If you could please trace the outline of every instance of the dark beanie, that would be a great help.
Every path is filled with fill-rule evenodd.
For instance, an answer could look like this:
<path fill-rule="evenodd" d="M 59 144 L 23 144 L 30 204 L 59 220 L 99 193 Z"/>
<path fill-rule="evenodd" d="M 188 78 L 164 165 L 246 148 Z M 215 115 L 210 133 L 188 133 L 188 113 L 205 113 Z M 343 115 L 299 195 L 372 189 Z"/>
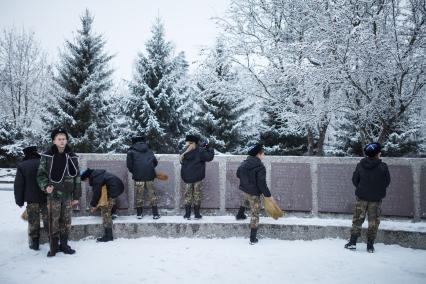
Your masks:
<path fill-rule="evenodd" d="M 35 146 L 30 146 L 23 149 L 23 151 L 24 155 L 27 156 L 31 155 L 32 154 L 36 154 L 37 152 L 37 147 Z"/>
<path fill-rule="evenodd" d="M 140 142 L 144 142 L 146 141 L 144 136 L 135 136 L 131 138 L 132 144 L 133 144 Z"/>
<path fill-rule="evenodd" d="M 88 168 L 84 170 L 83 170 L 80 176 L 81 180 L 83 181 L 87 179 L 92 174 L 93 170 L 93 169 Z"/>
<path fill-rule="evenodd" d="M 250 147 L 249 152 L 248 150 L 248 155 L 252 156 L 256 156 L 256 155 L 264 150 L 262 144 L 255 144 L 254 146 Z"/>
<path fill-rule="evenodd" d="M 373 143 L 367 144 L 364 148 L 364 153 L 369 157 L 374 157 L 381 152 L 381 144 L 376 142 L 377 143 Z"/>
<path fill-rule="evenodd" d="M 198 144 L 198 143 L 200 139 L 198 136 L 194 135 L 186 135 L 185 142 L 193 142 Z"/>
<path fill-rule="evenodd" d="M 60 127 L 61 128 L 54 129 L 51 133 L 51 137 L 52 141 L 55 139 L 56 135 L 61 134 L 65 134 L 67 140 L 69 140 L 69 138 L 68 134 L 65 129 Z"/>

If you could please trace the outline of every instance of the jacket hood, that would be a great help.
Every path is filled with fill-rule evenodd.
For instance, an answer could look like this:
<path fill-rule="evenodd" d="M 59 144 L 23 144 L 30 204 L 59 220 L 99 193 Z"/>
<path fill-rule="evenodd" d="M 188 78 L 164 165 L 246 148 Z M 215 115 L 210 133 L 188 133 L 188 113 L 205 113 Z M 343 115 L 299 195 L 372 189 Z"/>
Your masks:
<path fill-rule="evenodd" d="M 263 166 L 263 165 L 260 159 L 256 157 L 250 156 L 248 156 L 246 160 L 244 160 L 241 166 L 249 170 L 251 170 L 258 167 Z"/>
<path fill-rule="evenodd" d="M 92 187 L 93 185 L 95 180 L 106 172 L 106 170 L 100 169 L 95 169 L 91 174 L 89 179 L 89 183 Z"/>
<path fill-rule="evenodd" d="M 381 162 L 381 160 L 380 159 L 365 157 L 367 158 L 362 159 L 360 163 L 363 168 L 366 169 L 373 169 L 379 166 Z"/>
<path fill-rule="evenodd" d="M 147 152 L 149 149 L 147 144 L 143 142 L 139 142 L 137 143 L 132 146 L 131 145 L 131 149 L 135 149 L 133 150 L 143 153 Z"/>

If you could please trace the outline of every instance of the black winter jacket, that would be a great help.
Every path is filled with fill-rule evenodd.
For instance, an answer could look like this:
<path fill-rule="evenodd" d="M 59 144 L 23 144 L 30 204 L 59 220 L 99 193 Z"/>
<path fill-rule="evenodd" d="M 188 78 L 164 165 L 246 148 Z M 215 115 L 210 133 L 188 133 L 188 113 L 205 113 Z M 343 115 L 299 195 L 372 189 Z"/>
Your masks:
<path fill-rule="evenodd" d="M 387 164 L 381 161 L 380 159 L 370 158 L 367 157 L 362 159 L 357 165 L 353 175 L 352 181 L 356 189 L 355 193 L 357 197 L 363 200 L 373 202 L 377 202 L 382 200 L 386 195 L 386 190 L 389 185 L 391 180 Z"/>
<path fill-rule="evenodd" d="M 240 180 L 240 184 L 239 189 L 248 194 L 258 196 L 262 194 L 266 197 L 271 197 L 271 194 L 268 188 L 266 181 L 266 168 L 258 157 L 248 156 L 247 159 L 242 162 L 237 171 L 237 176 Z"/>
<path fill-rule="evenodd" d="M 95 169 L 89 177 L 89 183 L 92 188 L 93 194 L 92 199 L 90 203 L 91 207 L 96 207 L 99 201 L 101 194 L 102 186 L 106 184 L 108 198 L 116 198 L 124 192 L 124 185 L 120 178 L 104 170 L 99 169 Z"/>
<path fill-rule="evenodd" d="M 14 184 L 14 189 L 15 201 L 18 206 L 23 206 L 24 202 L 31 203 L 46 203 L 47 201 L 46 193 L 41 190 L 37 182 L 37 172 L 40 162 L 40 157 L 34 158 L 23 161 L 18 164 Z"/>
<path fill-rule="evenodd" d="M 182 180 L 186 183 L 194 183 L 202 180 L 205 178 L 206 166 L 206 162 L 212 161 L 214 158 L 214 150 L 210 148 L 201 147 L 197 146 L 196 148 L 186 153 L 181 161 L 181 176 Z"/>
<path fill-rule="evenodd" d="M 133 145 L 129 150 L 127 154 L 127 167 L 129 171 L 132 175 L 133 180 L 138 181 L 151 181 L 155 179 L 156 175 L 155 168 L 158 164 L 158 162 L 153 152 L 149 149 L 147 144 L 142 142 L 138 142 Z"/>

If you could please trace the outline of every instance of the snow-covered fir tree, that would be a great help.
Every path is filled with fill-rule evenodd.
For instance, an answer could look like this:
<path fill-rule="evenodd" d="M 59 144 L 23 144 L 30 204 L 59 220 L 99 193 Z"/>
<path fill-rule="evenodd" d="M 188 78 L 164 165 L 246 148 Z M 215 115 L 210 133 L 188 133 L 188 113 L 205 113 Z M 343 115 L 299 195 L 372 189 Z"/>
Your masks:
<path fill-rule="evenodd" d="M 204 59 L 197 69 L 195 79 L 198 92 L 196 99 L 200 109 L 194 118 L 194 126 L 201 135 L 209 139 L 210 145 L 220 152 L 225 153 L 235 153 L 243 142 L 245 128 L 246 124 L 243 116 L 251 106 L 246 103 L 240 88 L 238 75 L 233 68 L 232 63 L 232 59 L 222 38 L 218 38 L 215 46 L 207 52 Z"/>
<path fill-rule="evenodd" d="M 139 53 L 136 61 L 133 79 L 129 85 L 130 93 L 125 110 L 132 136 L 133 135 L 144 135 L 153 150 L 160 153 L 176 153 L 179 149 L 179 142 L 184 134 L 185 129 L 183 121 L 184 102 L 187 98 L 187 88 L 185 83 L 188 65 L 182 52 L 175 56 L 172 44 L 165 39 L 164 25 L 158 17 L 152 27 L 152 37 L 146 42 L 146 53 Z"/>
<path fill-rule="evenodd" d="M 69 133 L 72 138 L 72 145 L 77 152 L 107 152 L 111 133 L 111 123 L 113 119 L 110 112 L 111 104 L 108 99 L 108 92 L 113 84 L 111 77 L 113 71 L 109 64 L 112 57 L 105 52 L 105 41 L 102 35 L 93 33 L 92 26 L 94 18 L 86 9 L 81 18 L 81 27 L 73 41 L 66 41 L 65 49 L 61 54 L 61 59 L 57 69 L 57 74 L 54 79 L 56 84 L 52 86 L 57 100 L 52 102 L 47 107 L 48 111 L 43 119 L 46 123 L 47 131 L 58 126 L 64 127 Z"/>

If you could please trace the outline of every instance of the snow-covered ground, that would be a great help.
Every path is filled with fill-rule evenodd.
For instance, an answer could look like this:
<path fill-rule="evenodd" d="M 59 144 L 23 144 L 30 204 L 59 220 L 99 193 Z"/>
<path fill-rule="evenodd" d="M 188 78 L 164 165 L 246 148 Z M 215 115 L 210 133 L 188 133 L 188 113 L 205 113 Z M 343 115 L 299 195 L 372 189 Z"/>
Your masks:
<path fill-rule="evenodd" d="M 16 171 L 16 169 L 14 168 L 0 168 L 0 182 L 13 182 L 15 177 Z"/>
<path fill-rule="evenodd" d="M 345 241 L 340 239 L 329 239 L 313 241 L 287 241 L 262 239 L 258 245 L 250 246 L 247 239 L 238 238 L 222 239 L 168 239 L 158 238 L 118 239 L 113 242 L 101 244 L 91 239 L 70 243 L 78 252 L 71 256 L 60 254 L 53 258 L 47 258 L 48 245 L 42 245 L 39 252 L 29 250 L 27 244 L 26 223 L 19 218 L 23 210 L 15 205 L 12 192 L 0 191 L 0 284 L 20 283 L 162 283 L 277 283 L 426 283 L 426 251 L 409 249 L 394 245 L 376 244 L 376 254 L 368 254 L 365 250 L 365 245 L 360 244 L 358 250 L 354 252 L 343 249 Z M 95 217 L 79 218 L 78 222 L 95 220 Z M 147 217 L 140 222 L 148 222 Z M 219 217 L 226 221 L 227 217 Z"/>

